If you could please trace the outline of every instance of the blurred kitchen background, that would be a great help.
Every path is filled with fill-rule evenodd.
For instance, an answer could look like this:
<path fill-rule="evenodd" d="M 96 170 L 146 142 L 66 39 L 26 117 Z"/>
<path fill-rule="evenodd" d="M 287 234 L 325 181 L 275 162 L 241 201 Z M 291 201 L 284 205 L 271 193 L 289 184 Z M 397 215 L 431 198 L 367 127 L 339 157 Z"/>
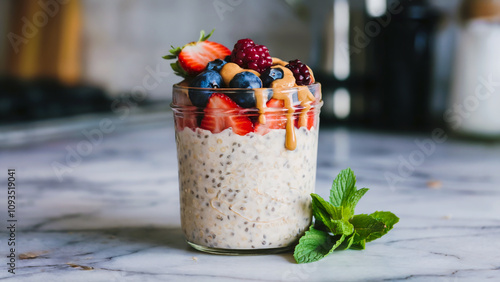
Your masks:
<path fill-rule="evenodd" d="M 463 135 L 493 139 L 500 138 L 500 4 L 498 0 L 274 0 L 165 0 L 1 0 L 0 8 L 0 136 L 9 129 L 25 126 L 40 126 L 52 121 L 78 120 L 96 114 L 118 115 L 126 110 L 143 113 L 167 111 L 171 96 L 171 85 L 181 80 L 170 71 L 169 61 L 162 60 L 172 45 L 179 46 L 197 39 L 200 30 L 216 29 L 212 39 L 231 48 L 238 39 L 247 37 L 269 48 L 271 55 L 287 60 L 300 59 L 310 65 L 323 86 L 322 126 L 340 126 L 397 131 L 424 131 L 443 126 Z"/>

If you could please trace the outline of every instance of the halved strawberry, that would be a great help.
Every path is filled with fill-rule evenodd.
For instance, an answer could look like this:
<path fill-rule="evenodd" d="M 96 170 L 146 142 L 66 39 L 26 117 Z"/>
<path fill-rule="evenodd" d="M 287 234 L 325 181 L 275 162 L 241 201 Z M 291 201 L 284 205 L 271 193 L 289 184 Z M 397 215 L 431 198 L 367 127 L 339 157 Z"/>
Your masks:
<path fill-rule="evenodd" d="M 317 128 L 316 119 L 316 111 L 314 109 L 310 109 L 307 113 L 307 129 L 310 130 L 313 126 Z"/>
<path fill-rule="evenodd" d="M 271 129 L 285 129 L 287 120 L 286 115 L 287 111 L 283 109 L 285 109 L 283 100 L 276 99 L 272 98 L 266 103 L 267 109 L 264 115 L 266 120 L 266 124 L 261 124 L 257 121 L 255 128 L 255 132 L 261 135 L 264 135 L 270 132 Z"/>
<path fill-rule="evenodd" d="M 218 133 L 231 126 L 233 132 L 239 135 L 245 135 L 250 132 L 254 132 L 253 122 L 247 117 L 236 112 L 238 111 L 224 113 L 224 110 L 238 110 L 243 109 L 228 97 L 226 95 L 219 93 L 214 93 L 210 97 L 206 107 L 204 110 L 205 114 L 200 127 L 203 129 L 209 130 L 213 133 Z"/>
<path fill-rule="evenodd" d="M 313 126 L 316 127 L 317 127 L 316 120 L 316 114 L 315 110 L 311 108 L 306 114 L 306 127 L 309 131 Z M 295 127 L 298 128 L 299 128 L 299 120 L 300 112 L 305 111 L 302 109 L 297 113 L 297 117 L 295 120 Z"/>
<path fill-rule="evenodd" d="M 198 41 L 189 43 L 181 47 L 173 48 L 168 52 L 172 53 L 163 57 L 165 59 L 179 59 L 176 62 L 171 64 L 172 69 L 174 70 L 175 74 L 184 77 L 195 76 L 204 70 L 209 62 L 218 59 L 222 59 L 231 54 L 231 50 L 221 44 L 206 40 L 213 34 L 214 30 L 209 34 L 205 36 L 203 29 L 200 33 L 200 37 Z"/>

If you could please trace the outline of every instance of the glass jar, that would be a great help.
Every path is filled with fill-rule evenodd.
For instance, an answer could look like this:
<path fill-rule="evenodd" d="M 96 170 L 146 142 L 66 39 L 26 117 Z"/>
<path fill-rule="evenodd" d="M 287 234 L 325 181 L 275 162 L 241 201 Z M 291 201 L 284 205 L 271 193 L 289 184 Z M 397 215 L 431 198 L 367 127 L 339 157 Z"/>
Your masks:
<path fill-rule="evenodd" d="M 500 42 L 500 0 L 465 0 L 461 9 L 462 23 L 460 31 L 453 77 L 450 103 L 444 117 L 451 129 L 460 134 L 475 137 L 491 139 L 493 138 L 500 139 L 500 54 L 499 50 Z"/>
<path fill-rule="evenodd" d="M 182 229 L 188 243 L 196 249 L 207 252 L 223 254 L 274 253 L 288 250 L 308 228 L 311 222 L 311 205 L 310 194 L 314 192 L 316 171 L 319 113 L 322 105 L 320 84 L 316 83 L 311 85 L 285 89 L 203 89 L 174 85 L 172 107 L 174 114 L 179 174 L 179 186 Z M 233 100 L 244 95 L 258 95 L 267 100 L 277 96 L 283 97 L 291 102 L 291 108 L 277 106 L 264 108 L 260 111 L 256 108 L 199 108 L 192 105 L 189 96 L 198 94 L 210 96 L 222 94 Z M 316 100 L 306 105 L 297 99 L 301 92 L 309 91 Z M 242 120 L 251 122 L 252 129 L 243 131 L 236 127 L 242 124 Z M 295 147 L 289 147 L 292 138 L 296 141 Z"/>

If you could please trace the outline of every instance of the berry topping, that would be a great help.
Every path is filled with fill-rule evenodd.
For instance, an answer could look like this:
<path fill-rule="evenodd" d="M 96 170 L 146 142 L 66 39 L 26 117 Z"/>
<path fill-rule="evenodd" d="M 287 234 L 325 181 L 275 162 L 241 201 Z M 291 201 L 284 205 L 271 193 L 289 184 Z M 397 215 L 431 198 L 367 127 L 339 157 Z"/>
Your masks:
<path fill-rule="evenodd" d="M 190 87 L 205 88 L 222 88 L 223 82 L 221 75 L 217 71 L 213 70 L 207 70 L 198 75 L 191 81 L 189 85 Z M 200 107 L 205 107 L 212 92 L 203 90 L 193 89 L 189 89 L 189 97 L 193 105 Z"/>
<path fill-rule="evenodd" d="M 258 121 L 255 126 L 255 132 L 261 135 L 264 135 L 270 132 L 271 129 L 285 129 L 287 120 L 286 115 L 287 111 L 284 106 L 284 100 L 274 99 L 274 98 L 269 100 L 266 104 L 267 107 L 265 115 L 266 119 L 266 123 L 261 125 Z"/>
<path fill-rule="evenodd" d="M 250 39 L 240 39 L 234 46 L 231 56 L 231 61 L 237 64 L 241 67 L 247 69 L 252 69 L 260 73 L 264 72 L 266 69 L 272 65 L 272 58 L 269 54 L 267 47 L 263 45 L 257 45 Z"/>
<path fill-rule="evenodd" d="M 278 99 L 271 98 L 266 104 L 267 108 L 277 108 L 279 109 L 284 108 L 284 102 L 285 101 Z"/>
<path fill-rule="evenodd" d="M 213 70 L 208 70 L 201 73 L 194 78 L 189 84 L 190 87 L 207 88 L 221 88 L 223 84 L 222 78 L 221 76 L 217 71 Z"/>
<path fill-rule="evenodd" d="M 219 72 L 222 68 L 227 62 L 223 60 L 219 59 L 215 59 L 217 60 L 212 61 L 207 64 L 206 70 L 213 70 Z"/>
<path fill-rule="evenodd" d="M 317 128 L 316 110 L 314 108 L 310 108 L 312 109 L 309 109 L 305 115 L 306 115 L 306 123 L 305 125 L 308 130 L 311 130 L 312 127 L 316 127 Z M 300 128 L 299 123 L 299 118 L 295 118 L 294 123 L 296 128 Z M 298 112 L 297 113 L 297 117 L 305 110 L 303 109 Z"/>
<path fill-rule="evenodd" d="M 283 74 L 284 75 L 282 70 L 278 68 L 268 68 L 261 74 L 260 78 L 262 81 L 264 87 L 270 87 L 271 83 L 275 80 L 283 78 Z"/>
<path fill-rule="evenodd" d="M 236 52 L 236 51 L 246 49 L 247 47 L 251 47 L 255 46 L 255 45 L 254 41 L 248 38 L 246 39 L 241 39 L 237 41 L 237 42 L 234 46 L 233 51 L 231 55 L 233 58 Z"/>
<path fill-rule="evenodd" d="M 244 71 L 235 75 L 230 82 L 229 85 L 230 88 L 261 88 L 262 86 L 262 82 L 259 77 L 255 74 L 251 72 L 245 71 Z"/>
<path fill-rule="evenodd" d="M 308 67 L 299 60 L 297 59 L 298 60 L 290 61 L 289 64 L 285 66 L 292 71 L 296 80 L 296 84 L 299 85 L 309 85 L 312 83 L 312 79 L 311 74 Z"/>
<path fill-rule="evenodd" d="M 229 112 L 228 110 L 237 110 L 243 109 L 237 105 L 237 104 L 225 95 L 220 93 L 214 93 L 210 98 L 204 111 L 205 115 L 201 123 L 201 128 L 212 132 L 213 133 L 218 133 L 231 126 L 233 132 L 239 135 L 245 135 L 254 130 L 252 121 L 247 117 L 243 115 L 238 115 L 237 113 Z"/>
<path fill-rule="evenodd" d="M 226 47 L 218 43 L 206 40 L 213 34 L 214 30 L 206 37 L 203 29 L 200 33 L 200 37 L 198 41 L 189 43 L 181 47 L 173 48 L 170 50 L 170 54 L 163 57 L 165 59 L 177 59 L 177 62 L 171 64 L 172 69 L 174 70 L 175 74 L 184 77 L 195 76 L 204 70 L 209 62 L 218 59 L 222 59 L 231 54 L 231 51 Z"/>
<path fill-rule="evenodd" d="M 247 71 L 242 71 L 244 72 L 237 73 L 230 82 L 229 85 L 230 88 L 262 88 L 262 83 L 259 77 L 255 74 Z M 244 108 L 251 108 L 256 106 L 256 100 L 255 95 L 253 91 L 239 91 L 229 96 L 234 101 L 240 106 Z"/>
<path fill-rule="evenodd" d="M 310 109 L 307 113 L 307 129 L 310 130 L 311 130 L 312 127 L 317 127 L 316 114 L 316 110 L 312 109 Z"/>
<path fill-rule="evenodd" d="M 240 106 L 244 108 L 252 108 L 256 106 L 256 102 L 255 95 L 252 91 L 239 91 L 239 92 L 229 95 L 230 99 L 231 99 Z"/>

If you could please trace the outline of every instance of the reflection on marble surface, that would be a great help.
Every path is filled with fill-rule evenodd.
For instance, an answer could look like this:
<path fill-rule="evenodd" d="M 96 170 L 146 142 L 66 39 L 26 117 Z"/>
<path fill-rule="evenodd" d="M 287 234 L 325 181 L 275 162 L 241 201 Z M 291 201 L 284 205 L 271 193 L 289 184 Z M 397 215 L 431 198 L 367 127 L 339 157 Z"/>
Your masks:
<path fill-rule="evenodd" d="M 167 114 L 151 123 L 129 124 L 104 137 L 100 143 L 59 181 L 52 167 L 53 162 L 65 164 L 69 145 L 75 147 L 85 137 L 72 134 L 70 138 L 0 149 L 0 168 L 5 172 L 9 166 L 17 169 L 18 216 L 17 255 L 25 254 L 28 258 L 18 260 L 15 276 L 2 270 L 0 278 L 23 281 L 156 281 L 161 280 L 230 281 L 234 280 L 297 281 L 409 280 L 414 281 L 462 281 L 499 280 L 500 273 L 500 144 L 475 144 L 452 140 L 437 144 L 433 153 L 425 156 L 423 161 L 391 187 L 385 178 L 390 173 L 400 176 L 398 169 L 402 158 L 407 159 L 418 147 L 414 141 L 431 137 L 424 135 L 397 135 L 344 130 L 324 130 L 320 132 L 317 184 L 317 193 L 326 196 L 334 176 L 342 169 L 350 166 L 358 176 L 358 187 L 372 188 L 358 204 L 357 213 L 379 210 L 391 210 L 401 218 L 395 229 L 383 238 L 368 244 L 366 251 L 340 251 L 319 262 L 303 265 L 296 265 L 291 254 L 235 257 L 204 254 L 188 248 L 180 231 L 176 153 L 172 119 Z M 1 228 L 0 249 L 4 255 L 7 250 L 6 231 Z M 6 214 L 2 211 L 0 219 L 6 225 Z"/>

